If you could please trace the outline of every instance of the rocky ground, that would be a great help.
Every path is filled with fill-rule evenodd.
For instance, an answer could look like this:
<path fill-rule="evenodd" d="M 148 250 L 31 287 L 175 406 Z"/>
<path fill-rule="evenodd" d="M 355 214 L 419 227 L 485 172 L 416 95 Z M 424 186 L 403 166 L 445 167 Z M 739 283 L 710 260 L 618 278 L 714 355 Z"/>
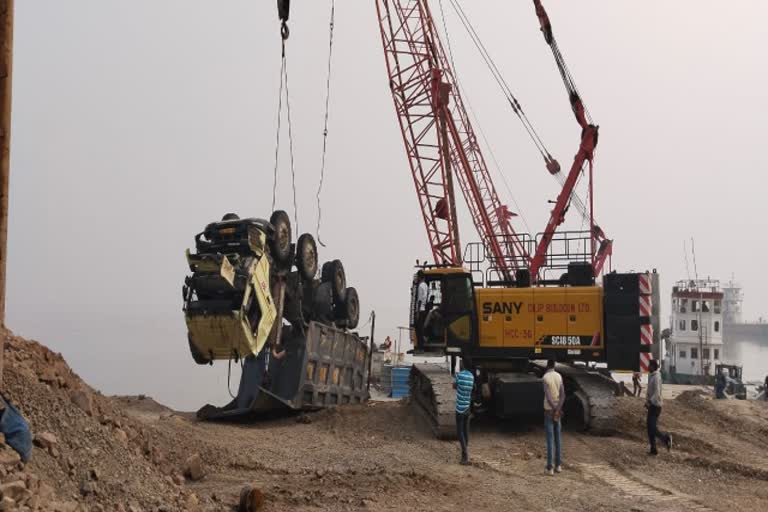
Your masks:
<path fill-rule="evenodd" d="M 660 425 L 673 433 L 676 448 L 653 459 L 645 455 L 643 400 L 629 397 L 620 399 L 621 433 L 608 439 L 567 431 L 564 436 L 565 470 L 555 477 L 545 476 L 543 430 L 539 425 L 503 423 L 482 418 L 472 421 L 471 466 L 458 466 L 458 445 L 436 440 L 406 402 L 379 402 L 340 408 L 300 417 L 286 417 L 246 424 L 213 424 L 196 422 L 192 414 L 172 411 L 146 397 L 107 398 L 94 391 L 73 374 L 61 357 L 40 345 L 6 334 L 5 392 L 29 420 L 38 441 L 31 461 L 23 466 L 9 447 L 0 448 L 0 510 L 33 509 L 52 510 L 235 511 L 244 485 L 256 489 L 264 511 L 295 510 L 524 510 L 537 511 L 602 510 L 607 511 L 768 510 L 768 402 L 712 401 L 708 394 L 691 388 L 666 401 Z"/>

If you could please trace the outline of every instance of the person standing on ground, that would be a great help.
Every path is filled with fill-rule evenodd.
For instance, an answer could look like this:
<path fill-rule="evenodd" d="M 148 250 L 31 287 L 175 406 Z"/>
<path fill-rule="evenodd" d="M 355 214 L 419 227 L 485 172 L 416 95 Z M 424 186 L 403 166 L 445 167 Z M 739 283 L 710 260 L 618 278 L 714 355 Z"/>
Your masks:
<path fill-rule="evenodd" d="M 453 386 L 456 391 L 456 417 L 457 433 L 461 448 L 461 465 L 469 465 L 468 448 L 472 393 L 474 388 L 474 377 L 473 373 L 466 369 L 462 360 L 461 371 L 455 376 Z"/>
<path fill-rule="evenodd" d="M 424 344 L 424 325 L 427 312 L 426 309 L 428 298 L 429 289 L 425 279 L 424 274 L 420 271 L 417 278 L 418 282 L 416 298 L 416 314 L 415 325 L 417 340 L 417 342 L 421 348 Z"/>
<path fill-rule="evenodd" d="M 727 379 L 725 374 L 726 370 L 722 369 L 715 377 L 715 398 L 720 399 L 726 399 L 725 391 L 727 387 Z"/>
<path fill-rule="evenodd" d="M 561 424 L 562 410 L 565 398 L 565 394 L 562 377 L 559 373 L 555 371 L 555 362 L 553 358 L 547 361 L 547 370 L 543 377 L 545 426 L 547 454 L 547 461 L 546 472 L 550 475 L 561 472 L 562 468 L 561 435 Z M 554 467 L 553 464 L 553 444 L 555 453 Z"/>
<path fill-rule="evenodd" d="M 763 396 L 766 401 L 768 401 L 768 374 L 765 379 L 763 391 Z"/>
<path fill-rule="evenodd" d="M 642 389 L 641 380 L 641 376 L 640 372 L 634 372 L 632 377 L 633 385 L 633 396 L 637 397 L 641 396 Z"/>
<path fill-rule="evenodd" d="M 658 419 L 661 413 L 663 401 L 662 396 L 662 380 L 660 375 L 658 362 L 655 360 L 651 360 L 649 366 L 650 374 L 649 374 L 646 398 L 647 416 L 647 430 L 650 446 L 649 455 L 654 456 L 658 454 L 656 444 L 657 439 L 661 440 L 669 451 L 671 451 L 672 445 L 672 436 L 668 433 L 658 430 Z"/>

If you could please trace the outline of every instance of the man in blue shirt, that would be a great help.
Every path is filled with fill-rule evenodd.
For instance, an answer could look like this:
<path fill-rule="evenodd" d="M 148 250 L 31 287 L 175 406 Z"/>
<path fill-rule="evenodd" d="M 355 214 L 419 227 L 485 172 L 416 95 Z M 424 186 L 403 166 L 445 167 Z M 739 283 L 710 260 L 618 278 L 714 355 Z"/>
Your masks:
<path fill-rule="evenodd" d="M 468 450 L 470 409 L 472 396 L 472 392 L 474 387 L 474 377 L 473 373 L 466 369 L 462 361 L 462 369 L 455 377 L 453 386 L 456 391 L 456 421 L 458 438 L 461 446 L 461 465 L 469 465 Z"/>

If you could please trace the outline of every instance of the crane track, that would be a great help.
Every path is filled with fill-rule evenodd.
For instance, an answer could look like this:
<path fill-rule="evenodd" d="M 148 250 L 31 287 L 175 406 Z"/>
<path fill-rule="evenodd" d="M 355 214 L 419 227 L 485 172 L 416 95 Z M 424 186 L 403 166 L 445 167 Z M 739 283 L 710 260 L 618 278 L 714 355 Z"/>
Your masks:
<path fill-rule="evenodd" d="M 455 423 L 455 391 L 452 386 L 454 379 L 445 367 L 431 363 L 413 364 L 410 378 L 412 405 L 425 417 L 437 439 L 452 440 L 457 439 Z M 614 434 L 618 428 L 618 417 L 616 412 L 615 381 L 599 373 L 588 371 L 582 368 L 558 366 L 558 370 L 563 376 L 574 394 L 580 402 L 583 409 L 585 429 L 594 435 L 607 436 Z"/>
<path fill-rule="evenodd" d="M 424 415 L 436 437 L 445 440 L 457 440 L 455 417 L 455 392 L 453 388 L 453 378 L 447 369 L 437 364 L 425 363 L 423 364 L 414 364 L 411 373 L 411 394 L 413 406 Z"/>
<path fill-rule="evenodd" d="M 569 383 L 574 386 L 574 393 L 580 401 L 584 411 L 584 423 L 587 430 L 592 434 L 606 436 L 614 434 L 618 429 L 618 417 L 616 409 L 616 382 L 606 376 L 596 372 L 590 372 L 580 368 L 558 366 L 558 370 Z"/>

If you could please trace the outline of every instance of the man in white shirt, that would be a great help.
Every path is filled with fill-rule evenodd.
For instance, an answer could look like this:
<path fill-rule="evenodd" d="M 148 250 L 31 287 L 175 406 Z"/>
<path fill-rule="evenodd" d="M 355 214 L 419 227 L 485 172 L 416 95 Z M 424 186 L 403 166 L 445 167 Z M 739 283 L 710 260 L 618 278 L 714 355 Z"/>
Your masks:
<path fill-rule="evenodd" d="M 547 458 L 546 472 L 550 475 L 561 472 L 562 468 L 561 435 L 561 423 L 562 411 L 565 399 L 565 394 L 562 377 L 559 373 L 555 371 L 555 363 L 554 359 L 550 359 L 547 364 L 547 370 L 542 379 L 544 391 L 544 405 Z M 555 454 L 553 465 L 553 447 Z"/>
<path fill-rule="evenodd" d="M 419 272 L 418 277 L 417 276 L 418 282 L 416 298 L 416 310 L 415 327 L 418 345 L 423 347 L 425 341 L 424 338 L 424 325 L 427 312 L 426 309 L 428 299 L 429 289 L 424 276 L 422 272 Z"/>
<path fill-rule="evenodd" d="M 656 446 L 656 442 L 657 438 L 663 442 L 669 452 L 672 447 L 672 436 L 669 434 L 658 429 L 658 419 L 661 413 L 663 403 L 662 392 L 662 380 L 657 360 L 651 360 L 649 366 L 650 373 L 648 378 L 648 382 L 646 395 L 647 419 L 647 429 L 650 446 L 649 455 L 654 456 L 658 454 Z"/>

